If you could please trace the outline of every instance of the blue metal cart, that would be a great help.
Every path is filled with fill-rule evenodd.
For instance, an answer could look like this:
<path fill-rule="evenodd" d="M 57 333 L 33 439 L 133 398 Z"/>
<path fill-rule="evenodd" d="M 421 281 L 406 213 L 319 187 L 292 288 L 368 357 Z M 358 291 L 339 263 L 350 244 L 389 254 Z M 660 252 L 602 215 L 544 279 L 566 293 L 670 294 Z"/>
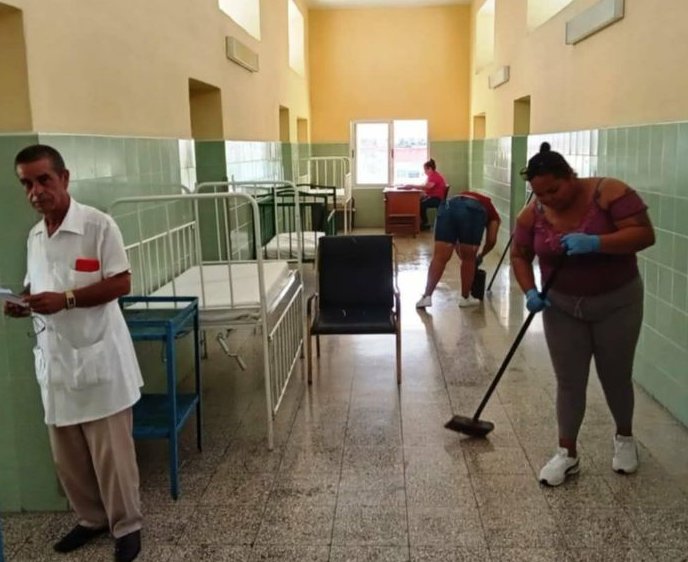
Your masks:
<path fill-rule="evenodd" d="M 179 493 L 178 470 L 179 466 L 178 443 L 178 435 L 195 409 L 196 413 L 197 448 L 202 451 L 202 395 L 200 359 L 200 340 L 198 298 L 192 297 L 145 297 L 133 296 L 122 297 L 119 301 L 133 341 L 162 341 L 164 346 L 167 381 L 167 394 L 143 394 L 141 399 L 134 407 L 134 439 L 169 439 L 170 490 L 172 497 L 177 500 Z M 193 331 L 194 349 L 195 393 L 181 394 L 177 392 L 177 374 L 175 341 Z"/>
<path fill-rule="evenodd" d="M 0 519 L 0 562 L 4 562 L 5 559 L 4 556 L 3 535 L 2 530 L 2 522 Z"/>

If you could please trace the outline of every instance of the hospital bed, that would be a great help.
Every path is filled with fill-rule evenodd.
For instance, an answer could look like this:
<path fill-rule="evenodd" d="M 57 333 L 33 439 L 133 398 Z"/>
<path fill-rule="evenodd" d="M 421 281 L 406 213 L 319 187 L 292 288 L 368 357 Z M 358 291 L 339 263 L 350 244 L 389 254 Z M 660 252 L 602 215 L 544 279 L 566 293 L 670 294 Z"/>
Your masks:
<path fill-rule="evenodd" d="M 335 197 L 334 188 L 314 192 L 298 188 L 298 208 L 293 186 L 284 182 L 260 181 L 245 181 L 243 182 L 204 182 L 196 186 L 196 193 L 221 193 L 230 191 L 249 193 L 257 197 L 260 217 L 261 231 L 260 247 L 266 259 L 295 259 L 300 249 L 303 262 L 314 262 L 320 237 L 336 234 Z"/>
<path fill-rule="evenodd" d="M 301 357 L 305 333 L 304 292 L 301 270 L 301 236 L 296 236 L 296 248 L 292 255 L 279 259 L 267 259 L 261 247 L 262 238 L 261 206 L 274 205 L 274 190 L 291 191 L 296 228 L 300 223 L 299 197 L 295 187 L 287 182 L 267 182 L 259 188 L 235 185 L 232 190 L 215 193 L 188 193 L 118 199 L 111 205 L 109 212 L 119 224 L 125 239 L 125 247 L 132 269 L 132 294 L 155 297 L 195 296 L 199 298 L 199 319 L 201 329 L 233 329 L 244 326 L 257 328 L 261 336 L 267 417 L 268 449 L 274 448 L 273 423 L 291 376 Z M 155 308 L 156 302 L 136 305 Z"/>
<path fill-rule="evenodd" d="M 301 193 L 314 194 L 318 193 L 330 195 L 335 199 L 333 209 L 343 214 L 343 226 L 344 234 L 349 234 L 353 227 L 353 198 L 351 164 L 351 159 L 347 157 L 312 157 L 305 160 L 306 173 L 298 176 L 296 183 Z"/>

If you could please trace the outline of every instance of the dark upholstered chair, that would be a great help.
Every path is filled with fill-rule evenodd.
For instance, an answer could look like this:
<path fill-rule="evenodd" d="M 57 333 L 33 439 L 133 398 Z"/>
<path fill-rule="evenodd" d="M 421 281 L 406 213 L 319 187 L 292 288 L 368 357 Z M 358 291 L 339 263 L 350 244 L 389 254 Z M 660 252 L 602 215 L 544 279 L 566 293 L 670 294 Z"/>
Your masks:
<path fill-rule="evenodd" d="M 396 265 L 392 237 L 387 235 L 322 236 L 318 244 L 317 267 L 317 292 L 308 299 L 307 337 L 308 371 L 308 381 L 312 381 L 312 337 L 316 336 L 317 356 L 321 356 L 319 335 L 371 334 L 394 334 L 396 338 L 396 363 L 397 383 L 401 384 L 401 349 L 400 296 L 396 284 Z"/>

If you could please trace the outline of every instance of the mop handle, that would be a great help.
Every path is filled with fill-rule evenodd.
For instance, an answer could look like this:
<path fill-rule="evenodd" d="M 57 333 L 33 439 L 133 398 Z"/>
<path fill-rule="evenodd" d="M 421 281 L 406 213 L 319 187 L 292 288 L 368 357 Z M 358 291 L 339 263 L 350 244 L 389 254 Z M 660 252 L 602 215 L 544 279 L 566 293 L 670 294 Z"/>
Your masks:
<path fill-rule="evenodd" d="M 507 244 L 494 271 L 489 283 L 486 289 L 487 292 L 491 291 L 491 288 L 495 280 L 501 266 L 508 252 L 513 240 L 514 233 L 512 231 Z M 531 190 L 525 203 L 524 208 L 529 204 L 534 194 L 535 193 Z"/>
<path fill-rule="evenodd" d="M 519 331 L 515 339 L 501 365 L 498 372 L 487 391 L 473 417 L 473 421 L 477 421 L 504 373 L 537 312 L 530 312 Z M 562 254 L 550 276 L 547 280 L 540 294 L 544 298 L 553 284 L 558 273 L 561 269 L 565 261 L 566 254 Z"/>
<path fill-rule="evenodd" d="M 507 254 L 512 243 L 513 239 L 513 232 L 510 236 L 508 241 L 498 263 L 495 269 L 488 285 L 486 289 L 487 292 L 491 291 L 491 287 Z"/>

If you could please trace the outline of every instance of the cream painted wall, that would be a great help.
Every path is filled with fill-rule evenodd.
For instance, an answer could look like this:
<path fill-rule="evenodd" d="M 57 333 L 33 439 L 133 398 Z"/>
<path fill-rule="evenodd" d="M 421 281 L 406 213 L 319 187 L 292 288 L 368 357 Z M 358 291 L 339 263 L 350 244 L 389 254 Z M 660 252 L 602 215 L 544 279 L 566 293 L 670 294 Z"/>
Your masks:
<path fill-rule="evenodd" d="M 29 97 L 28 78 L 26 64 L 26 53 L 21 12 L 0 3 L 0 132 L 31 131 L 31 115 Z"/>
<path fill-rule="evenodd" d="M 188 78 L 194 78 L 222 89 L 223 128 L 226 139 L 277 140 L 279 133 L 279 105 L 290 107 L 292 115 L 309 116 L 307 77 L 299 76 L 288 67 L 287 0 L 261 0 L 262 41 L 257 41 L 221 12 L 215 0 L 120 0 L 67 0 L 63 2 L 46 2 L 42 0 L 8 0 L 23 11 L 27 47 L 29 84 L 35 131 L 190 137 Z M 232 34 L 260 54 L 260 73 L 251 73 L 226 59 L 224 48 L 225 36 Z M 297 0 L 307 24 L 308 16 L 304 0 Z"/>
<path fill-rule="evenodd" d="M 470 6 L 440 6 L 422 8 L 318 10 L 310 11 L 310 46 L 312 142 L 348 142 L 350 121 L 358 119 L 424 118 L 429 120 L 429 137 L 434 141 L 468 139 L 469 123 Z"/>
<path fill-rule="evenodd" d="M 515 99 L 531 95 L 531 133 L 538 133 L 623 125 L 685 120 L 688 115 L 688 75 L 684 70 L 688 41 L 686 26 L 688 19 L 688 3 L 684 0 L 641 1 L 627 0 L 625 18 L 573 47 L 564 44 L 565 22 L 597 1 L 576 0 L 550 20 L 530 33 L 527 32 L 527 0 L 496 0 L 496 29 L 495 58 L 492 65 L 473 77 L 471 92 L 471 115 L 486 113 L 487 137 L 498 137 L 513 134 L 513 103 Z M 511 80 L 495 90 L 488 90 L 487 81 L 489 74 L 501 65 L 511 65 Z M 474 0 L 471 9 L 472 22 L 483 0 Z"/>

